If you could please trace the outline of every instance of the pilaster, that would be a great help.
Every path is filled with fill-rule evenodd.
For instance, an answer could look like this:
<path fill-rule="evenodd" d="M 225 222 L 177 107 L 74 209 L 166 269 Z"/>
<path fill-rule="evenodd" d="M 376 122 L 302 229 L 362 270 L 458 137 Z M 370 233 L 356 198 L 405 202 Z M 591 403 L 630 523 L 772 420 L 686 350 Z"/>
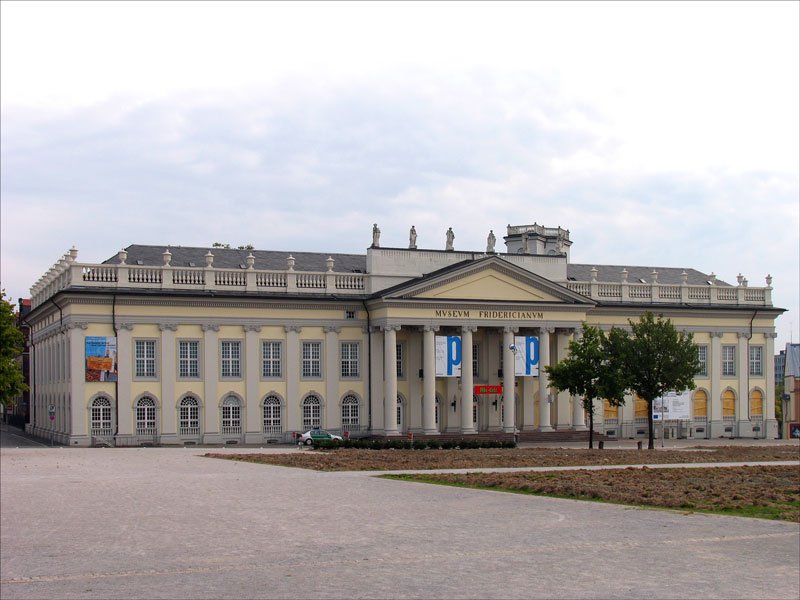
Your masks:
<path fill-rule="evenodd" d="M 159 409 L 157 413 L 157 431 L 159 436 L 169 435 L 173 439 L 173 435 L 177 433 L 177 416 L 175 408 L 176 399 L 175 390 L 175 382 L 177 377 L 176 356 L 176 336 L 177 326 L 173 324 L 160 324 L 161 336 L 161 363 L 160 367 L 161 393 Z"/>
<path fill-rule="evenodd" d="M 243 427 L 245 443 L 257 443 L 263 441 L 262 428 L 262 421 L 260 408 L 259 385 L 261 372 L 260 365 L 259 335 L 262 329 L 260 325 L 246 323 L 243 327 L 245 334 L 245 366 L 244 370 L 245 384 L 245 405 L 244 409 L 245 417 Z"/>
<path fill-rule="evenodd" d="M 341 427 L 341 414 L 339 411 L 339 383 L 341 372 L 341 366 L 339 363 L 339 335 L 341 328 L 337 326 L 324 326 L 325 339 L 325 359 L 324 372 L 326 375 L 325 392 L 326 396 L 326 416 L 325 420 L 326 426 L 331 429 L 337 429 Z"/>
<path fill-rule="evenodd" d="M 204 397 L 202 403 L 201 419 L 203 423 L 203 430 L 200 438 L 204 439 L 206 435 L 219 435 L 219 400 L 217 390 L 220 376 L 218 334 L 220 327 L 216 324 L 205 324 L 201 326 L 204 333 L 203 343 L 204 349 L 203 353 L 204 365 Z"/>
<path fill-rule="evenodd" d="M 301 355 L 299 338 L 302 327 L 295 325 L 289 325 L 284 328 L 286 333 L 286 351 L 285 366 L 287 395 L 286 400 L 287 431 L 299 431 L 302 427 L 302 416 L 300 406 L 299 388 Z"/>
<path fill-rule="evenodd" d="M 133 325 L 128 323 L 121 323 L 117 325 L 118 378 L 116 406 L 117 423 L 116 436 L 131 436 L 133 427 L 132 418 L 132 396 L 133 362 L 132 335 Z"/>
<path fill-rule="evenodd" d="M 70 419 L 70 445 L 89 445 L 88 422 L 88 414 L 86 406 L 84 350 L 85 352 L 85 334 L 88 327 L 87 323 L 70 323 L 68 327 L 70 357 L 69 364 L 69 402 L 71 406 Z M 35 403 L 31 401 L 31 411 Z M 33 423 L 33 413 L 30 419 Z"/>

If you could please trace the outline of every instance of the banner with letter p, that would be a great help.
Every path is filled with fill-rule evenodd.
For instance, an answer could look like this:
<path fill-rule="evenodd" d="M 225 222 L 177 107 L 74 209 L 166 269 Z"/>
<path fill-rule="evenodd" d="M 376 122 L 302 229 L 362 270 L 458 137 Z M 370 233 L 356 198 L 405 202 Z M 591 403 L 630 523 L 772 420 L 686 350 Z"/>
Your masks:
<path fill-rule="evenodd" d="M 461 338 L 458 336 L 436 336 L 435 341 L 436 377 L 461 377 L 461 359 L 462 355 Z"/>
<path fill-rule="evenodd" d="M 515 336 L 514 343 L 516 348 L 515 355 L 515 376 L 539 376 L 539 340 L 538 336 Z"/>

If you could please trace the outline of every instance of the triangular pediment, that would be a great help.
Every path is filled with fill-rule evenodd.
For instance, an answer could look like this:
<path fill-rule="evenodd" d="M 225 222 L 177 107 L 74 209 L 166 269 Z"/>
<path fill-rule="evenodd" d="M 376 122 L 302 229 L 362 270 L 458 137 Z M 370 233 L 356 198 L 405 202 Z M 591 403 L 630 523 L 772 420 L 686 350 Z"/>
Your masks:
<path fill-rule="evenodd" d="M 449 267 L 383 292 L 379 295 L 387 299 L 391 298 L 458 301 L 463 300 L 535 303 L 592 303 L 588 299 L 572 292 L 564 287 L 545 278 L 510 263 L 498 257 L 491 257 L 485 259 L 463 263 Z"/>

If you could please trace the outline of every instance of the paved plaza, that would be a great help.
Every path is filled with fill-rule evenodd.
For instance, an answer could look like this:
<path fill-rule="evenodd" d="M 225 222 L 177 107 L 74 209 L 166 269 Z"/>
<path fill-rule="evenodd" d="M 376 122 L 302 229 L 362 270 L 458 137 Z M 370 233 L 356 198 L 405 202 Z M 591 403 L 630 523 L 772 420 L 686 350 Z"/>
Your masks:
<path fill-rule="evenodd" d="M 207 448 L 84 449 L 40 446 L 3 448 L 0 463 L 2 513 L 0 595 L 5 600 L 20 598 L 730 598 L 797 598 L 800 587 L 800 525 L 736 517 L 707 516 L 386 480 L 362 473 L 328 473 L 203 458 Z M 263 452 L 305 450 L 264 448 Z"/>

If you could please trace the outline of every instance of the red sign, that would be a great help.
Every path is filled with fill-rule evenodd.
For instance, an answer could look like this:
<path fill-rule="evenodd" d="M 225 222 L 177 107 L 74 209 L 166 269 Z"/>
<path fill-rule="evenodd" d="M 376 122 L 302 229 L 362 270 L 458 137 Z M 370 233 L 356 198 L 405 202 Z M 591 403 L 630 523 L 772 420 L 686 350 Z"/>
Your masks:
<path fill-rule="evenodd" d="M 493 394 L 503 394 L 503 385 L 474 385 L 474 392 L 476 395 Z"/>

